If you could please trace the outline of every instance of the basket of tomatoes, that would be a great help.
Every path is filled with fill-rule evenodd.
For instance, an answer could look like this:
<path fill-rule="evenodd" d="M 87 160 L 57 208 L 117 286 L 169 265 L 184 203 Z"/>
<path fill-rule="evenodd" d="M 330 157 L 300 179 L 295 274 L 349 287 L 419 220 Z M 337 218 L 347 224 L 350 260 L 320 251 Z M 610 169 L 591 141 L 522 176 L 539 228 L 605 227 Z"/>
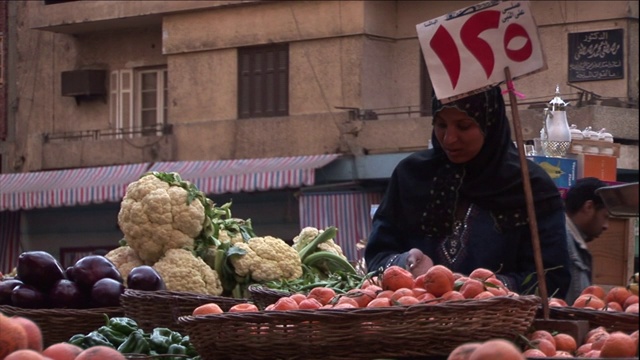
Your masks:
<path fill-rule="evenodd" d="M 424 278 L 414 278 L 406 270 L 392 266 L 384 271 L 388 279 L 366 281 L 359 287 L 340 292 L 330 287 L 315 287 L 304 293 L 299 292 L 284 296 L 262 309 L 255 308 L 243 311 L 222 311 L 178 317 L 178 321 L 204 360 L 223 358 L 230 359 L 296 358 L 307 359 L 356 359 L 447 356 L 456 346 L 469 341 L 483 341 L 493 338 L 505 338 L 514 340 L 526 332 L 533 322 L 541 299 L 534 295 L 519 295 L 497 287 L 491 287 L 495 292 L 489 292 L 481 281 L 454 291 L 457 286 L 450 271 L 442 266 L 433 270 L 443 276 L 439 281 L 426 283 Z M 390 274 L 399 269 L 407 273 Z M 433 284 L 439 284 L 438 288 L 427 288 Z"/>

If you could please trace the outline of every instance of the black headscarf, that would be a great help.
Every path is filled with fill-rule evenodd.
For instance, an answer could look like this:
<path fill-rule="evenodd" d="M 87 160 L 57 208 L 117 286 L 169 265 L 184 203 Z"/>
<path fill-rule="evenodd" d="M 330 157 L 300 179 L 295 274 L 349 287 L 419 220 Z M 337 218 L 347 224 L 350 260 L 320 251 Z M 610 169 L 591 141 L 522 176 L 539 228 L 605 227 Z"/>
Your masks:
<path fill-rule="evenodd" d="M 433 150 L 425 154 L 423 165 L 431 168 L 431 189 L 427 194 L 426 208 L 422 221 L 427 234 L 440 237 L 451 233 L 455 210 L 460 198 L 490 211 L 497 225 L 501 230 L 528 223 L 528 217 L 521 168 L 518 151 L 513 142 L 503 97 L 500 88 L 496 86 L 486 91 L 466 97 L 444 105 L 434 97 L 432 106 L 434 116 L 445 107 L 453 107 L 463 111 L 477 122 L 485 135 L 484 144 L 476 157 L 464 164 L 456 164 L 449 161 L 437 139 L 432 132 Z M 528 162 L 529 174 L 536 213 L 540 214 L 563 207 L 559 191 L 546 172 L 532 162 Z"/>

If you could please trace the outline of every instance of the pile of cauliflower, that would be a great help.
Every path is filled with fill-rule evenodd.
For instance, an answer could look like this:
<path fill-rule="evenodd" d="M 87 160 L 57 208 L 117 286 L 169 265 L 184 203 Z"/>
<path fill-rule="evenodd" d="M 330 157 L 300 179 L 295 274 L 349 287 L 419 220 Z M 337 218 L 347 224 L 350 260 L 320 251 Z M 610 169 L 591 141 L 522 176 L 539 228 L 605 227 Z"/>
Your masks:
<path fill-rule="evenodd" d="M 191 292 L 213 295 L 231 294 L 241 278 L 243 282 L 260 282 L 283 279 L 296 279 L 302 275 L 302 266 L 298 251 L 281 239 L 269 236 L 259 237 L 253 233 L 250 221 L 231 218 L 230 203 L 218 207 L 191 183 L 182 180 L 178 174 L 153 172 L 144 175 L 138 180 L 128 185 L 118 216 L 118 224 L 124 235 L 123 245 L 104 255 L 115 264 L 124 280 L 135 266 L 146 265 L 152 266 L 162 277 L 168 290 Z"/>
<path fill-rule="evenodd" d="M 175 173 L 149 173 L 128 185 L 118 216 L 118 224 L 124 235 L 124 245 L 104 255 L 116 265 L 124 280 L 135 266 L 151 265 L 162 277 L 168 290 L 191 292 L 213 295 L 221 295 L 223 291 L 219 275 L 194 253 L 199 242 L 205 241 L 204 231 L 210 221 L 206 210 L 213 207 L 213 203 L 191 183 L 184 181 Z"/>

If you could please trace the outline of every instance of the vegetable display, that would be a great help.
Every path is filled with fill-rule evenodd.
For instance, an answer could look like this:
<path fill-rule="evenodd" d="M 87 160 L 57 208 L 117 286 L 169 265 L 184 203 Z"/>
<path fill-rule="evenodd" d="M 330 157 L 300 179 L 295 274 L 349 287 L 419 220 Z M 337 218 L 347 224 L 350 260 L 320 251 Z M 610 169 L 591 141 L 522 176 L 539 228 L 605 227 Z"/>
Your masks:
<path fill-rule="evenodd" d="M 213 202 L 209 199 L 191 183 L 182 180 L 177 173 L 169 173 L 153 172 L 143 176 L 138 180 L 129 184 L 122 202 L 118 216 L 118 224 L 123 233 L 126 240 L 126 244 L 130 246 L 144 263 L 148 265 L 155 263 L 170 249 L 187 249 L 192 250 L 203 247 L 202 243 L 208 241 L 213 232 L 210 219 Z"/>
<path fill-rule="evenodd" d="M 175 359 L 194 360 L 199 360 L 200 358 L 190 341 L 188 335 L 184 336 L 180 333 L 164 327 L 159 327 L 155 328 L 150 332 L 145 332 L 139 328 L 137 322 L 133 319 L 126 317 L 120 317 L 108 318 L 107 316 L 105 325 L 87 334 L 77 334 L 72 336 L 67 342 L 85 349 L 96 346 L 106 346 L 117 350 L 123 354 L 140 354 L 152 356 L 163 355 L 179 355 Z M 173 357 L 162 357 L 169 359 L 174 359 Z"/>
<path fill-rule="evenodd" d="M 36 309 L 59 308 L 76 309 L 119 306 L 119 299 L 125 288 L 122 277 L 113 263 L 103 256 L 97 255 L 84 256 L 64 271 L 56 259 L 50 254 L 43 251 L 26 251 L 19 256 L 15 277 L 4 277 L 0 282 L 0 305 L 9 305 L 24 308 Z"/>
<path fill-rule="evenodd" d="M 222 295 L 223 289 L 217 272 L 205 263 L 201 258 L 194 256 L 190 251 L 182 249 L 169 249 L 161 259 L 152 266 L 160 275 L 166 284 L 166 288 L 175 291 L 179 291 L 192 292 L 213 295 Z"/>

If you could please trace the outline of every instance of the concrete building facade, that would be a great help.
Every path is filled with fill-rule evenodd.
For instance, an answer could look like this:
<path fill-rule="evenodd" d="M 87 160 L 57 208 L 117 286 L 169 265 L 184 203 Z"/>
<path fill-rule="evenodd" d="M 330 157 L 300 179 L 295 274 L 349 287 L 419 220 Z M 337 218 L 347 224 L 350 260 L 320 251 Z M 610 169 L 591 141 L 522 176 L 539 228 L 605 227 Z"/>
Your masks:
<path fill-rule="evenodd" d="M 9 92 L 8 135 L 0 150 L 3 156 L 3 173 L 155 161 L 229 159 L 335 153 L 356 155 L 404 151 L 426 147 L 430 131 L 430 117 L 421 115 L 420 49 L 414 25 L 474 3 L 429 1 L 303 1 L 299 2 L 227 1 L 81 1 L 59 2 L 9 2 L 16 28 L 15 37 L 8 45 L 17 56 L 8 64 L 14 90 Z M 637 2 L 533 1 L 530 5 L 537 23 L 548 69 L 516 82 L 517 89 L 528 96 L 520 107 L 524 139 L 536 138 L 542 122 L 542 108 L 528 109 L 532 101 L 538 104 L 550 101 L 558 84 L 565 99 L 575 105 L 568 112 L 568 120 L 581 128 L 590 125 L 595 129 L 606 128 L 625 143 L 638 142 L 637 119 L 638 75 Z M 288 44 L 288 101 L 285 116 L 240 117 L 238 109 L 238 49 L 270 44 Z M 608 29 L 621 28 L 624 34 L 625 74 L 621 79 L 575 83 L 581 90 L 567 85 L 567 33 Z M 116 76 L 132 76 L 131 86 L 137 86 L 142 71 L 165 71 L 165 118 L 159 127 L 170 127 L 156 136 L 113 137 L 132 117 L 133 128 L 140 124 L 139 89 L 134 88 L 130 103 L 117 103 L 127 108 L 123 125 L 115 120 L 116 91 L 124 98 L 129 90 L 114 88 Z M 67 70 L 103 70 L 108 91 L 94 98 L 79 99 L 61 94 L 61 74 Z M 376 122 L 353 118 L 345 108 L 378 110 Z M 637 157 L 627 165 L 625 154 L 620 167 L 637 169 Z M 618 107 L 602 105 L 601 99 L 619 99 Z M 585 101 L 576 107 L 580 95 Z"/>

